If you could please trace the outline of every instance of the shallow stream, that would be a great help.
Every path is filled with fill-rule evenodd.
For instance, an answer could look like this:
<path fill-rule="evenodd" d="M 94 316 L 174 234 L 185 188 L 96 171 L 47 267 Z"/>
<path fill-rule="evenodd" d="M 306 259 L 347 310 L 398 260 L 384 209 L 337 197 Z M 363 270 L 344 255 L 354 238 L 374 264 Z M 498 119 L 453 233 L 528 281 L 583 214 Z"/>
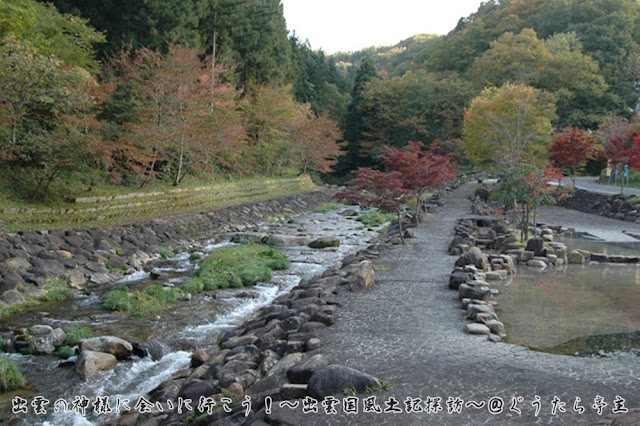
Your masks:
<path fill-rule="evenodd" d="M 38 395 L 50 401 L 48 416 L 32 416 L 33 424 L 68 425 L 101 424 L 107 417 L 94 417 L 89 408 L 85 417 L 72 411 L 53 413 L 53 402 L 63 397 L 71 405 L 75 397 L 85 396 L 92 401 L 98 396 L 108 396 L 115 411 L 116 398 L 131 400 L 131 407 L 138 398 L 155 388 L 174 373 L 188 365 L 194 348 L 208 348 L 214 346 L 221 332 L 237 326 L 251 314 L 280 295 L 288 292 L 301 281 L 341 263 L 342 258 L 367 246 L 368 241 L 378 233 L 354 220 L 340 215 L 338 211 L 324 213 L 312 213 L 278 221 L 263 226 L 255 231 L 307 236 L 312 240 L 319 237 L 336 237 L 340 239 L 340 247 L 316 250 L 305 247 L 290 247 L 282 249 L 289 257 L 292 265 L 287 270 L 275 272 L 272 281 L 249 288 L 203 293 L 196 296 L 190 301 L 179 301 L 162 315 L 136 319 L 127 313 L 107 312 L 101 306 L 100 295 L 118 286 L 126 285 L 133 289 L 140 289 L 152 284 L 178 285 L 193 275 L 197 269 L 197 261 L 192 261 L 194 252 L 204 257 L 209 252 L 230 244 L 225 238 L 166 260 L 157 261 L 153 269 L 161 274 L 162 278 L 153 280 L 148 273 L 140 272 L 107 286 L 88 289 L 88 294 L 77 295 L 71 303 L 47 306 L 40 311 L 23 313 L 0 322 L 0 332 L 36 324 L 45 324 L 66 329 L 72 326 L 90 326 L 94 331 L 94 335 L 114 335 L 129 341 L 150 343 L 158 361 L 148 357 L 119 363 L 115 369 L 100 376 L 98 380 L 84 383 L 74 374 L 74 363 L 60 360 L 53 356 L 9 355 L 28 379 L 29 389 L 0 395 L 0 418 L 7 418 L 10 411 L 12 398 L 18 395 L 30 401 Z"/>

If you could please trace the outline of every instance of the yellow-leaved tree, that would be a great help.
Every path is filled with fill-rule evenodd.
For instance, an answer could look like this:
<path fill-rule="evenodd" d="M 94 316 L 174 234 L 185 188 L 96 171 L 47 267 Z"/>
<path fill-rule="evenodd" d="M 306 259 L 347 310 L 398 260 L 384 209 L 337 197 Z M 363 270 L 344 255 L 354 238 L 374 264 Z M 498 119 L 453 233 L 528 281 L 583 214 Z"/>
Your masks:
<path fill-rule="evenodd" d="M 508 83 L 499 88 L 490 87 L 483 90 L 479 96 L 474 99 L 465 114 L 464 129 L 464 147 L 467 158 L 474 164 L 484 169 L 504 171 L 514 166 L 520 161 L 543 157 L 547 152 L 553 130 L 552 123 L 556 117 L 554 97 L 547 92 L 533 88 L 523 84 L 512 84 Z"/>

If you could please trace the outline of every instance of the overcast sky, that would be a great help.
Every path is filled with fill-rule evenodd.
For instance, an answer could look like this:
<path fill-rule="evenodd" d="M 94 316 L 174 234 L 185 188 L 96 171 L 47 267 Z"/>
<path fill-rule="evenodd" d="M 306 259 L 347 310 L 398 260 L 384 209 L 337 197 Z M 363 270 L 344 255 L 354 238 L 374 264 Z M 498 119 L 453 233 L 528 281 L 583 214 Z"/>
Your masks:
<path fill-rule="evenodd" d="M 393 45 L 416 34 L 446 34 L 454 28 L 461 17 L 465 17 L 476 11 L 482 1 L 478 0 L 282 0 L 288 30 L 293 31 L 303 41 L 308 39 L 313 50 L 321 49 L 328 53 L 335 53 L 339 51 L 354 51 L 373 46 Z"/>

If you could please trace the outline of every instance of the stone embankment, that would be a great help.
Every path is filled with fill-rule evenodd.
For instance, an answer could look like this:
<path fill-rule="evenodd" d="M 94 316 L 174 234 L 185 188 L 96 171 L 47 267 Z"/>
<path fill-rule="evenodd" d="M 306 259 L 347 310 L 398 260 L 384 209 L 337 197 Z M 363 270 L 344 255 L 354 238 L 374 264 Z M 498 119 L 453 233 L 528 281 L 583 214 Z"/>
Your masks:
<path fill-rule="evenodd" d="M 164 405 L 179 398 L 192 400 L 195 406 L 203 399 L 226 404 L 230 410 L 219 409 L 190 420 L 192 425 L 205 425 L 227 418 L 236 418 L 244 424 L 291 424 L 278 417 L 282 412 L 268 409 L 273 402 L 311 397 L 321 401 L 324 397 L 342 394 L 347 389 L 355 393 L 370 392 L 384 387 L 384 382 L 365 373 L 340 365 L 333 364 L 330 358 L 320 353 L 322 342 L 316 335 L 335 323 L 342 294 L 367 290 L 375 284 L 375 273 L 372 261 L 383 247 L 399 243 L 399 227 L 393 224 L 388 232 L 376 238 L 369 247 L 345 258 L 340 267 L 335 267 L 307 281 L 303 281 L 289 293 L 279 297 L 270 305 L 263 308 L 238 327 L 223 334 L 218 341 L 219 348 L 206 351 L 199 349 L 194 352 L 189 368 L 180 371 L 146 396 L 152 402 L 164 408 L 149 414 L 132 413 L 112 422 L 111 425 L 146 424 L 183 424 L 188 413 L 180 414 Z M 247 395 L 251 401 L 251 414 L 246 418 L 244 402 Z"/>
<path fill-rule="evenodd" d="M 162 249 L 185 249 L 197 242 L 205 241 L 218 234 L 241 230 L 265 222 L 270 218 L 280 215 L 306 212 L 329 200 L 331 195 L 329 190 L 312 192 L 232 206 L 198 214 L 184 215 L 146 223 L 106 229 L 34 231 L 0 235 L 0 305 L 23 303 L 28 296 L 41 297 L 46 293 L 45 286 L 50 279 L 60 279 L 72 289 L 82 291 L 88 286 L 105 284 L 140 269 Z"/>
<path fill-rule="evenodd" d="M 569 208 L 606 217 L 629 222 L 640 223 L 640 197 L 631 195 L 617 195 L 609 196 L 578 189 L 573 192 L 571 197 L 559 199 L 558 205 L 561 207 Z"/>

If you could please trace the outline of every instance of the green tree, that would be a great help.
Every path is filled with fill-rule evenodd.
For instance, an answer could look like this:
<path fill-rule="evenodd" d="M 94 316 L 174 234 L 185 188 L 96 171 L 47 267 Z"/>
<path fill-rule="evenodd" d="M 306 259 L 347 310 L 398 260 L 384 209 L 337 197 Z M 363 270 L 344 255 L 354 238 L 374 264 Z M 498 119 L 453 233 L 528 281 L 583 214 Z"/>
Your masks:
<path fill-rule="evenodd" d="M 290 138 L 295 128 L 298 117 L 298 106 L 294 100 L 291 86 L 280 87 L 261 85 L 252 85 L 248 91 L 248 102 L 245 106 L 246 120 L 249 148 L 252 159 L 255 163 L 259 172 L 269 175 L 281 174 L 289 167 L 293 166 L 292 149 Z"/>
<path fill-rule="evenodd" d="M 0 46 L 0 133 L 2 140 L 0 147 L 0 158 L 4 164 L 19 170 L 16 174 L 17 179 L 29 189 L 32 198 L 39 196 L 46 198 L 50 184 L 56 179 L 62 170 L 76 170 L 94 150 L 97 130 L 93 119 L 95 100 L 94 90 L 98 85 L 86 70 L 64 64 L 58 59 L 34 54 L 30 48 L 11 36 L 7 36 Z"/>
<path fill-rule="evenodd" d="M 486 168 L 498 167 L 503 171 L 521 162 L 546 155 L 553 129 L 552 122 L 556 117 L 553 96 L 545 92 L 522 84 L 518 85 L 508 83 L 500 88 L 487 88 L 477 97 L 472 102 L 465 114 L 464 129 L 464 146 L 466 155 L 474 164 Z"/>
<path fill-rule="evenodd" d="M 524 29 L 518 34 L 507 32 L 491 43 L 491 47 L 480 56 L 475 59 L 469 73 L 480 87 L 493 86 L 500 86 L 506 82 L 528 84 L 536 80 L 543 68 L 543 64 L 547 53 L 543 41 L 539 40 L 535 32 L 531 29 Z"/>
<path fill-rule="evenodd" d="M 363 99 L 363 94 L 368 83 L 380 78 L 372 58 L 368 55 L 362 61 L 357 71 L 352 91 L 352 100 L 348 107 L 345 119 L 345 128 L 344 133 L 347 144 L 347 155 L 343 157 L 343 162 L 339 166 L 339 171 L 346 173 L 360 166 L 371 162 L 370 153 L 362 151 L 361 140 L 363 136 L 363 117 L 365 113 L 360 106 Z"/>
<path fill-rule="evenodd" d="M 550 179 L 544 169 L 532 163 L 522 162 L 510 166 L 506 171 L 505 175 L 492 195 L 492 199 L 499 201 L 514 211 L 520 211 L 521 217 L 520 227 L 521 231 L 521 238 L 526 241 L 529 236 L 529 226 L 530 218 L 533 217 L 535 230 L 536 226 L 536 213 L 538 208 L 542 205 L 551 203 L 552 199 L 551 190 L 546 186 Z"/>
<path fill-rule="evenodd" d="M 77 66 L 94 72 L 99 69 L 99 65 L 95 58 L 94 46 L 105 41 L 105 35 L 96 31 L 88 25 L 88 21 L 68 14 L 60 14 L 52 4 L 43 4 L 33 0 L 3 0 L 0 4 L 0 40 L 10 35 L 21 41 L 24 45 L 30 47 L 34 53 L 44 56 L 55 56 L 70 65 Z"/>

